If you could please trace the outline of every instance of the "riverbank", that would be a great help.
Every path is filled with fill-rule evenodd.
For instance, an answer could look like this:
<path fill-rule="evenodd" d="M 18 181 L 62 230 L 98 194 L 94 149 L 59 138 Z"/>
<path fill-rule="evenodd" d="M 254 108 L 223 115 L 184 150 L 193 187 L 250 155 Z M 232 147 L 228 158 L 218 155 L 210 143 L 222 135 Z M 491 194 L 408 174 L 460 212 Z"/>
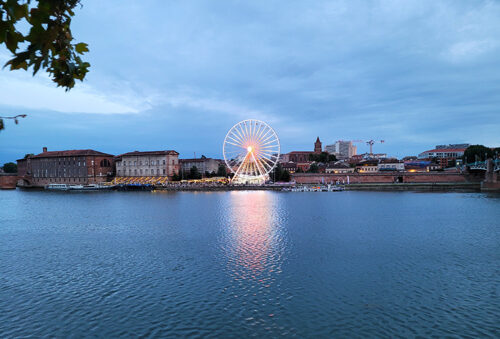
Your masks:
<path fill-rule="evenodd" d="M 18 178 L 18 177 L 17 173 L 12 173 L 14 174 L 8 173 L 0 173 L 0 189 L 15 189 Z"/>
<path fill-rule="evenodd" d="M 376 191 L 437 191 L 444 192 L 448 191 L 467 192 L 481 192 L 481 183 L 465 183 L 461 182 L 459 183 L 377 183 L 357 184 L 341 185 L 347 190 L 351 190 L 355 191 L 359 190 Z M 154 191 L 236 191 L 257 190 L 280 191 L 287 187 L 292 187 L 289 185 L 275 185 L 277 186 L 266 185 L 258 186 L 260 185 L 238 186 L 227 185 L 221 186 L 203 186 L 192 185 L 188 186 L 172 186 L 158 187 L 154 188 Z M 304 185 L 307 186 L 314 186 L 312 185 Z"/>
<path fill-rule="evenodd" d="M 358 190 L 381 191 L 437 191 L 444 192 L 448 191 L 467 192 L 481 192 L 481 183 L 467 183 L 461 182 L 459 183 L 362 183 L 346 185 L 344 190 Z"/>

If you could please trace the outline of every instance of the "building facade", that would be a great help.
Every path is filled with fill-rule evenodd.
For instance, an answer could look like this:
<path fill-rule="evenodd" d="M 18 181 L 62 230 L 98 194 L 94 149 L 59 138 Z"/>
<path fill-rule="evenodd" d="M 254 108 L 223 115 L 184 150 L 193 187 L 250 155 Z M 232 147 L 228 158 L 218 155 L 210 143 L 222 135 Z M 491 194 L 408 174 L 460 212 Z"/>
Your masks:
<path fill-rule="evenodd" d="M 297 164 L 294 162 L 287 162 L 285 163 L 281 163 L 282 169 L 287 171 L 292 174 L 296 172 L 297 170 Z"/>
<path fill-rule="evenodd" d="M 374 173 L 378 172 L 378 160 L 364 160 L 356 165 L 356 171 L 360 173 Z"/>
<path fill-rule="evenodd" d="M 152 176 L 159 176 L 171 178 L 175 174 L 179 174 L 179 161 L 178 157 L 179 153 L 173 150 L 167 150 L 163 151 L 147 151 L 141 152 L 137 151 L 125 153 L 117 156 L 115 160 L 116 166 L 116 177 L 129 177 Z"/>
<path fill-rule="evenodd" d="M 104 182 L 114 174 L 113 155 L 100 152 L 93 150 L 77 150 L 55 151 L 48 151 L 45 146 L 42 153 L 17 160 L 20 180 L 19 181 L 20 186 L 29 186 L 42 187 L 51 183 L 66 184 L 78 184 L 82 185 L 93 184 Z"/>
<path fill-rule="evenodd" d="M 357 154 L 357 147 L 350 141 L 346 141 L 340 140 L 333 143 L 335 144 L 327 145 L 325 148 L 327 153 L 333 154 L 339 159 L 348 159 Z"/>
<path fill-rule="evenodd" d="M 326 167 L 325 172 L 326 173 L 333 173 L 338 174 L 349 173 L 353 173 L 355 169 L 354 167 L 350 167 L 348 164 L 344 163 L 339 163 L 335 164 L 331 164 Z"/>
<path fill-rule="evenodd" d="M 447 159 L 456 159 L 462 157 L 469 144 L 451 144 L 449 145 L 437 145 L 434 149 L 422 152 L 418 156 L 419 159 L 437 158 L 440 159 L 446 158 Z"/>
<path fill-rule="evenodd" d="M 318 136 L 314 144 L 314 148 L 313 151 L 294 151 L 284 154 L 280 156 L 280 162 L 283 163 L 293 162 L 298 163 L 307 163 L 311 161 L 310 159 L 310 155 L 313 154 L 318 154 L 322 153 L 322 144 Z"/>
<path fill-rule="evenodd" d="M 442 168 L 456 165 L 456 160 L 462 158 L 467 147 L 469 147 L 469 144 L 452 144 L 448 145 L 437 145 L 434 149 L 422 152 L 417 157 L 422 160 L 427 160 L 435 158 Z"/>
<path fill-rule="evenodd" d="M 220 163 L 222 163 L 222 160 L 215 159 L 211 158 L 206 158 L 204 155 L 200 158 L 186 159 L 181 159 L 179 160 L 181 168 L 184 173 L 189 173 L 192 167 L 196 167 L 199 173 L 203 175 L 207 172 L 210 173 L 214 172 L 217 173 Z"/>
<path fill-rule="evenodd" d="M 378 171 L 404 171 L 405 169 L 405 165 L 403 161 L 400 161 L 396 159 L 381 159 L 378 164 Z"/>

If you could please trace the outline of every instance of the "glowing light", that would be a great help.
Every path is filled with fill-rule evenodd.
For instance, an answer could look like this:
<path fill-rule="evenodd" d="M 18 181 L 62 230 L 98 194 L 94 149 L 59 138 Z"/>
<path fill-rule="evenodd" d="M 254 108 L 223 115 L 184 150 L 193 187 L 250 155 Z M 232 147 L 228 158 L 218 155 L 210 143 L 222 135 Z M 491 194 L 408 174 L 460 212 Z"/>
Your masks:
<path fill-rule="evenodd" d="M 280 155 L 280 147 L 279 140 L 274 130 L 268 125 L 261 121 L 253 119 L 249 119 L 240 122 L 232 127 L 227 134 L 223 144 L 223 149 L 224 159 L 227 166 L 234 175 L 231 182 L 246 184 L 244 183 L 260 184 L 269 179 L 269 175 L 276 165 Z"/>

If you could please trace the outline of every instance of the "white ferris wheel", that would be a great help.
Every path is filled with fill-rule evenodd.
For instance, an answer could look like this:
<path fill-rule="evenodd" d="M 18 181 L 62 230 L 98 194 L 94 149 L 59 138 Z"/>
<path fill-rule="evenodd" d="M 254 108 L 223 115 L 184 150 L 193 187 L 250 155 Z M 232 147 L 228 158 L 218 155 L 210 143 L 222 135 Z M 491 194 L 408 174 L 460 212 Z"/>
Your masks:
<path fill-rule="evenodd" d="M 234 174 L 232 182 L 263 182 L 269 178 L 269 174 L 277 164 L 280 154 L 280 145 L 278 137 L 276 133 L 269 125 L 262 121 L 252 119 L 248 119 L 240 122 L 233 126 L 226 135 L 223 146 L 223 153 L 225 162 L 227 166 Z"/>

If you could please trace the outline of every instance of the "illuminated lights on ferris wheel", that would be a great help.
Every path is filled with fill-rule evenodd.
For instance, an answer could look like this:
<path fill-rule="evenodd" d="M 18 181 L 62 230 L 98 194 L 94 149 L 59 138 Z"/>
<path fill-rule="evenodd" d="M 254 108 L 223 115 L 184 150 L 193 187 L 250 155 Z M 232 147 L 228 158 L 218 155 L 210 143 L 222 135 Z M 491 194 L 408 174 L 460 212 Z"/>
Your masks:
<path fill-rule="evenodd" d="M 262 121 L 253 119 L 249 119 L 240 122 L 233 126 L 226 135 L 223 146 L 223 154 L 227 167 L 231 170 L 234 175 L 232 181 L 244 183 L 247 182 L 263 182 L 269 178 L 269 174 L 277 164 L 280 156 L 280 146 L 279 139 L 275 131 L 269 125 Z"/>

